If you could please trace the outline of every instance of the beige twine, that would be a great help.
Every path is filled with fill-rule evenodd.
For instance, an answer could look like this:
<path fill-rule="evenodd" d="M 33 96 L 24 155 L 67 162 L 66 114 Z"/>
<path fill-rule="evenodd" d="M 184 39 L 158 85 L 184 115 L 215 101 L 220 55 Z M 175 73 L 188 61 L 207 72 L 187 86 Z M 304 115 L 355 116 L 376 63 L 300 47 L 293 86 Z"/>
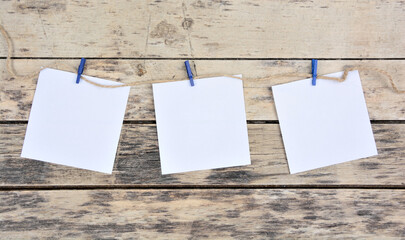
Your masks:
<path fill-rule="evenodd" d="M 12 60 L 11 58 L 14 51 L 12 41 L 4 27 L 0 23 L 0 30 L 2 35 L 7 42 L 8 52 L 6 61 L 6 65 L 7 71 L 13 78 L 26 80 L 27 79 L 32 79 L 37 77 L 40 71 L 33 72 L 32 74 L 23 76 L 16 74 L 16 73 L 12 65 Z M 341 78 L 331 77 L 326 76 L 322 75 L 317 77 L 317 79 L 335 80 L 341 82 L 345 81 L 347 77 L 349 72 L 353 70 L 369 70 L 377 72 L 387 77 L 393 89 L 397 93 L 405 93 L 405 90 L 399 90 L 393 80 L 392 76 L 385 71 L 377 68 L 371 67 L 352 67 L 345 69 L 343 74 Z M 100 84 L 81 76 L 81 79 L 95 86 L 103 88 L 112 88 L 129 87 L 144 84 L 160 83 L 177 81 L 179 80 L 150 80 L 135 82 L 119 85 L 108 85 Z M 262 81 L 271 80 L 273 79 L 290 77 L 305 78 L 311 78 L 313 74 L 288 73 L 290 74 L 282 74 L 276 75 L 260 78 L 251 79 L 249 80 Z M 54 63 L 46 68 L 55 68 L 59 69 L 62 67 L 66 67 L 71 71 L 75 72 L 77 69 L 65 64 L 58 63 Z M 217 75 L 205 75 L 203 76 L 195 76 L 195 79 L 200 79 L 210 77 L 219 76 Z M 220 74 L 220 76 L 224 76 L 237 79 L 244 80 L 241 78 L 236 76 Z"/>

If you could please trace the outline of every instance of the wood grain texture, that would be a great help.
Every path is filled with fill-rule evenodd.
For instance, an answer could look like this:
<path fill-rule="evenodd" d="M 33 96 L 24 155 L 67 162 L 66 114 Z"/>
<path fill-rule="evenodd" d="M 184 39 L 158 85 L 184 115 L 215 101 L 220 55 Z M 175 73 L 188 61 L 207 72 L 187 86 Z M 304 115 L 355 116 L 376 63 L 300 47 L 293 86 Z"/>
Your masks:
<path fill-rule="evenodd" d="M 379 155 L 298 174 L 290 175 L 278 123 L 265 121 L 277 120 L 271 86 L 298 79 L 276 79 L 266 82 L 245 80 L 244 89 L 249 135 L 252 165 L 161 176 L 156 128 L 154 114 L 152 88 L 149 84 L 131 88 L 124 124 L 112 175 L 105 174 L 27 159 L 20 157 L 26 126 L 36 85 L 36 79 L 25 81 L 13 79 L 5 72 L 5 41 L 0 40 L 0 239 L 72 239 L 297 239 L 405 239 L 405 95 L 395 94 L 386 79 L 372 72 L 360 72 L 371 120 L 394 120 L 372 125 Z M 376 67 L 391 73 L 400 89 L 405 89 L 405 30 L 405 4 L 403 0 L 381 1 L 347 0 L 259 1 L 188 0 L 184 1 L 120 0 L 116 1 L 22 0 L 0 0 L 0 23 L 5 26 L 13 40 L 16 71 L 22 74 L 28 74 L 54 62 L 77 66 L 80 57 L 95 58 L 87 60 L 85 74 L 127 83 L 154 79 L 186 79 L 183 59 L 195 59 L 197 75 L 243 74 L 247 79 L 292 72 L 310 73 L 310 58 L 324 58 L 319 63 L 319 74 L 336 72 L 350 66 Z"/>
<path fill-rule="evenodd" d="M 25 81 L 13 79 L 5 72 L 6 47 L 1 38 L 0 50 L 0 239 L 53 239 L 57 238 L 102 239 L 293 239 L 401 239 L 405 236 L 405 95 L 395 94 L 386 79 L 372 72 L 360 72 L 371 120 L 395 120 L 372 125 L 380 155 L 297 174 L 290 175 L 278 124 L 266 120 L 277 120 L 271 86 L 297 79 L 276 79 L 266 82 L 247 80 L 243 83 L 248 120 L 265 120 L 259 124 L 248 124 L 252 165 L 246 166 L 161 176 L 156 126 L 143 121 L 154 121 L 153 94 L 149 84 L 132 88 L 117 154 L 113 175 L 103 174 L 19 157 L 36 84 L 36 79 Z M 154 79 L 186 79 L 183 59 L 196 59 L 197 75 L 243 74 L 245 78 L 257 78 L 284 73 L 310 73 L 310 58 L 324 58 L 319 63 L 319 74 L 336 72 L 350 66 L 377 67 L 391 73 L 400 89 L 405 89 L 405 30 L 405 4 L 403 0 L 381 1 L 347 0 L 259 1 L 188 0 L 184 1 L 120 0 L 116 1 L 22 0 L 0 0 L 0 23 L 5 26 L 13 40 L 16 71 L 22 74 L 28 74 L 54 62 L 77 66 L 80 57 L 95 58 L 87 61 L 85 74 L 127 83 Z"/>
<path fill-rule="evenodd" d="M 326 2 L 321 0 L 307 1 L 263 1 L 257 0 L 243 1 L 201 0 L 181 1 L 91 1 L 31 0 L 13 1 L 1 0 L 0 18 L 14 41 L 16 57 L 142 57 L 167 58 L 179 57 L 222 58 L 346 58 L 405 58 L 405 49 L 401 47 L 405 41 L 405 3 L 401 0 L 386 1 L 334 0 Z M 0 56 L 5 56 L 6 52 L 4 47 L 0 45 Z"/>
<path fill-rule="evenodd" d="M 44 186 L 53 185 L 57 186 L 70 185 L 80 186 L 87 185 L 166 185 L 244 185 L 248 186 L 267 185 L 306 185 L 337 186 L 346 185 L 365 186 L 369 185 L 392 186 L 405 186 L 405 124 L 374 124 L 373 128 L 379 154 L 378 156 L 349 162 L 293 175 L 289 174 L 285 153 L 278 124 L 248 124 L 252 165 L 248 166 L 166 175 L 161 175 L 156 126 L 152 124 L 124 124 L 113 173 L 110 175 L 27 159 L 20 158 L 26 124 L 2 124 L 0 128 L 0 186 Z"/>
<path fill-rule="evenodd" d="M 148 80 L 187 79 L 183 61 L 179 60 L 108 60 L 87 60 L 85 73 L 91 76 L 95 76 L 127 83 Z M 309 73 L 311 65 L 309 61 L 286 60 L 282 61 L 265 60 L 261 61 L 248 60 L 242 61 L 200 60 L 195 62 L 197 75 L 228 74 L 241 74 L 248 79 L 261 78 L 278 74 L 293 73 Z M 387 79 L 377 73 L 369 71 L 360 71 L 370 118 L 376 120 L 405 120 L 405 94 L 396 94 L 392 89 Z M 5 61 L 0 59 L 0 120 L 28 120 L 29 113 L 36 85 L 36 79 L 24 81 L 13 79 L 5 72 Z M 277 120 L 271 86 L 299 79 L 295 78 L 285 78 L 266 81 L 245 80 L 244 85 L 245 103 L 248 120 Z M 346 67 L 353 66 L 362 66 L 377 67 L 385 70 L 392 74 L 394 80 L 400 89 L 405 89 L 405 61 L 401 60 L 393 61 L 329 61 L 325 60 L 319 62 L 319 73 L 323 74 L 341 71 Z M 125 119 L 130 120 L 155 120 L 154 114 L 153 97 L 151 83 L 131 88 Z M 74 66 L 78 66 L 79 60 L 45 60 L 26 59 L 22 60 L 15 60 L 15 69 L 22 75 L 38 71 L 42 66 L 46 66 L 56 62 Z"/>
<path fill-rule="evenodd" d="M 61 238 L 100 239 L 207 239 L 293 239 L 297 238 L 310 239 L 393 239 L 405 238 L 405 190 L 363 190 L 359 189 L 325 190 L 235 189 L 196 190 L 104 190 L 82 191 L 44 191 L 0 192 L 0 229 L 3 237 L 15 239 L 28 238 L 48 239 Z"/>

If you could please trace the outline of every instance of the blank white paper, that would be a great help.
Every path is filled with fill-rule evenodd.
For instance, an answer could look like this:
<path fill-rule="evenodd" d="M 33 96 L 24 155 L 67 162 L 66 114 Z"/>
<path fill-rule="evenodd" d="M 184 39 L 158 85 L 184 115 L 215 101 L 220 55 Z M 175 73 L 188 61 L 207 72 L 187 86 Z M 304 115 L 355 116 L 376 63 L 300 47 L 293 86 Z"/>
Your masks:
<path fill-rule="evenodd" d="M 195 86 L 191 87 L 189 81 L 181 81 L 166 83 L 153 84 L 153 90 L 160 156 L 162 174 L 166 174 L 245 165 L 250 165 L 250 157 L 248 136 L 243 91 L 243 80 L 226 77 L 215 77 L 195 80 Z"/>
<path fill-rule="evenodd" d="M 45 69 L 40 72 L 32 106 L 21 156 L 27 158 L 38 160 L 106 173 L 112 173 L 112 171 L 130 88 L 126 87 L 111 89 L 96 87 L 82 80 L 76 85 L 76 78 L 77 74 L 53 69 Z M 87 78 L 100 84 L 115 85 L 121 84 L 112 81 L 86 76 Z"/>
<path fill-rule="evenodd" d="M 351 71 L 344 82 L 318 79 L 315 87 L 311 85 L 312 79 L 306 79 L 272 87 L 276 108 L 290 171 L 292 174 L 366 157 L 377 155 L 377 150 L 371 126 L 366 104 L 358 71 Z M 342 72 L 326 75 L 333 77 L 342 77 Z"/>

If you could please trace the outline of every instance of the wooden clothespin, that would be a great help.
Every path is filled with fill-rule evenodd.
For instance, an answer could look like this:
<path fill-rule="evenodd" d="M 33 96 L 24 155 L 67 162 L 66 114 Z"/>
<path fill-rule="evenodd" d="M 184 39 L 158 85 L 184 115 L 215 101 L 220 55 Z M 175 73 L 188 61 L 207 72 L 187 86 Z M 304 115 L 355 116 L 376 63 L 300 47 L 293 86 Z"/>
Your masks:
<path fill-rule="evenodd" d="M 79 84 L 81 76 L 84 70 L 86 60 L 85 58 L 81 58 L 81 60 L 80 64 L 78 68 L 78 72 L 76 82 L 76 84 Z"/>
<path fill-rule="evenodd" d="M 315 86 L 316 86 L 317 72 L 317 66 L 318 60 L 316 59 L 312 59 L 312 85 Z"/>
<path fill-rule="evenodd" d="M 187 74 L 189 78 L 191 86 L 194 86 L 193 74 L 191 69 L 190 67 L 189 60 L 187 60 L 185 61 L 185 65 L 187 73 Z"/>

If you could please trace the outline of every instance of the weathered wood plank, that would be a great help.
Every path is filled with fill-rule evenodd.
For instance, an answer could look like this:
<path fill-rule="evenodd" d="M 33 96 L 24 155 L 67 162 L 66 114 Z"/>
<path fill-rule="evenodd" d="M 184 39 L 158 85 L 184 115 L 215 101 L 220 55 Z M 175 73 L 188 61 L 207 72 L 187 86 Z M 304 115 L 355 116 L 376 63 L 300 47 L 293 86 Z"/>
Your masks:
<path fill-rule="evenodd" d="M 183 61 L 177 60 L 142 61 L 132 60 L 88 60 L 85 73 L 92 76 L 97 76 L 109 79 L 118 79 L 125 83 L 137 81 L 167 79 L 187 79 Z M 299 72 L 300 73 L 310 73 L 310 61 L 203 61 L 195 61 L 198 75 L 225 74 L 241 74 L 249 79 L 260 78 L 271 75 Z M 405 94 L 396 94 L 383 76 L 372 72 L 361 71 L 362 81 L 369 112 L 371 119 L 384 120 L 405 120 Z M 13 79 L 5 72 L 5 61 L 0 59 L 0 82 L 0 120 L 28 120 L 30 108 L 36 85 L 36 80 L 24 81 Z M 277 120 L 271 89 L 272 85 L 299 79 L 289 79 L 276 79 L 267 82 L 261 81 L 246 80 L 244 89 L 247 120 Z M 391 73 L 399 88 L 405 89 L 405 61 L 325 61 L 319 61 L 319 74 L 330 73 L 339 71 L 348 66 L 365 66 L 382 68 Z M 154 120 L 154 112 L 152 88 L 150 84 L 132 87 L 125 118 L 127 120 Z M 46 66 L 55 62 L 52 60 L 15 60 L 15 69 L 23 75 L 37 71 L 42 66 Z M 56 62 L 74 66 L 78 65 L 78 60 L 60 60 Z"/>
<path fill-rule="evenodd" d="M 309 185 L 379 185 L 390 186 L 405 185 L 405 124 L 374 124 L 373 128 L 379 152 L 378 156 L 349 162 L 293 175 L 288 174 L 288 168 L 278 124 L 248 124 L 252 164 L 251 166 L 229 168 L 168 175 L 161 175 L 156 129 L 156 125 L 144 124 L 128 124 L 124 125 L 113 174 L 109 175 L 26 159 L 20 158 L 26 125 L 0 124 L 0 186 L 15 186 L 78 185 L 128 185 L 135 184 L 148 185 L 152 184 L 165 185 Z"/>
<path fill-rule="evenodd" d="M 405 49 L 397 46 L 402 46 L 405 41 L 405 5 L 402 0 L 387 1 L 335 0 L 326 2 L 321 0 L 307 1 L 262 1 L 258 0 L 244 1 L 167 1 L 78 1 L 40 0 L 6 1 L 2 0 L 0 10 L 1 20 L 10 33 L 15 45 L 15 55 L 19 57 L 206 57 L 284 58 L 405 58 Z M 6 52 L 3 44 L 0 48 L 0 56 L 5 56 Z"/>
<path fill-rule="evenodd" d="M 293 239 L 297 238 L 312 239 L 372 238 L 381 239 L 405 237 L 405 190 L 377 190 L 343 189 L 338 190 L 314 189 L 310 190 L 302 189 L 295 190 L 279 189 L 208 189 L 204 190 L 104 190 L 70 191 L 42 191 L 0 192 L 0 227 L 3 237 L 15 239 L 26 238 L 65 238 L 96 239 L 126 238 L 147 239 L 199 239 L 203 238 L 218 239 L 275 239 Z"/>

